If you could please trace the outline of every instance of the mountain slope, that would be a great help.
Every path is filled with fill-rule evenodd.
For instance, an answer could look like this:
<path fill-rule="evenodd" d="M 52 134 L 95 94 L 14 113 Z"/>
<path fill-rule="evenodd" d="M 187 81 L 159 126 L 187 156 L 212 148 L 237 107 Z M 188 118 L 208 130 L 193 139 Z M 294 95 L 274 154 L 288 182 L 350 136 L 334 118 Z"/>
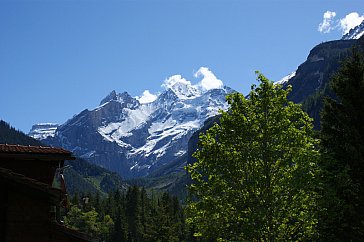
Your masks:
<path fill-rule="evenodd" d="M 288 81 L 284 86 L 292 85 L 293 89 L 289 97 L 293 102 L 302 103 L 303 108 L 310 116 L 314 118 L 314 125 L 318 130 L 320 127 L 320 112 L 322 108 L 324 96 L 330 96 L 334 98 L 329 82 L 331 77 L 336 73 L 341 64 L 351 53 L 353 46 L 357 47 L 359 51 L 364 52 L 364 35 L 359 40 L 341 40 L 328 42 L 317 46 L 311 51 L 307 61 L 300 66 L 297 71 L 298 75 Z M 314 65 L 312 62 L 312 58 L 321 59 L 318 64 Z"/>
<path fill-rule="evenodd" d="M 339 40 L 322 43 L 318 45 L 311 50 L 305 62 L 300 65 L 296 71 L 296 74 L 286 82 L 285 82 L 283 86 L 292 85 L 292 91 L 289 95 L 289 99 L 296 103 L 301 103 L 309 96 L 319 89 L 323 88 L 333 74 L 338 68 L 342 60 L 348 55 L 348 51 L 356 42 L 356 40 Z"/>
<path fill-rule="evenodd" d="M 152 102 L 147 103 L 141 102 L 136 98 L 132 97 L 126 92 L 117 94 L 114 90 L 101 101 L 99 106 L 92 110 L 85 110 L 58 127 L 53 138 L 49 136 L 41 141 L 54 146 L 60 146 L 71 151 L 82 158 L 116 172 L 126 178 L 146 176 L 166 165 L 185 156 L 187 149 L 187 143 L 193 132 L 200 128 L 206 119 L 217 114 L 219 109 L 227 109 L 227 104 L 224 96 L 234 91 L 227 87 L 204 90 L 177 77 L 171 77 L 175 79 L 166 86 L 166 90 L 162 93 Z M 177 169 L 182 170 L 183 165 L 175 164 Z"/>
<path fill-rule="evenodd" d="M 109 171 L 105 169 L 94 164 L 91 164 L 84 159 L 76 158 L 76 160 L 70 161 L 66 161 L 65 164 L 70 166 L 70 169 L 65 169 L 65 178 L 67 190 L 70 194 L 81 193 L 94 193 L 98 192 L 105 195 L 111 191 L 122 190 L 126 190 L 128 185 L 124 182 L 123 182 L 118 174 Z"/>

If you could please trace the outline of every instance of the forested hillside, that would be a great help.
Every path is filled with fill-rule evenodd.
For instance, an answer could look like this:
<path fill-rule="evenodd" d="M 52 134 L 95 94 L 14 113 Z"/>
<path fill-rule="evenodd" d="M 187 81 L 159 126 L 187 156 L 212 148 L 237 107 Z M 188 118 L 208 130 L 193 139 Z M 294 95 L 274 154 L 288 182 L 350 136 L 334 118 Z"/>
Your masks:
<path fill-rule="evenodd" d="M 66 161 L 65 164 L 70 166 L 70 169 L 65 169 L 65 174 L 67 189 L 70 194 L 83 193 L 94 193 L 98 192 L 105 195 L 112 191 L 121 190 L 125 190 L 128 185 L 122 180 L 118 174 L 109 171 L 105 169 L 94 164 L 91 164 L 85 160 L 80 158 L 76 158 L 76 160 L 70 161 Z"/>
<path fill-rule="evenodd" d="M 11 144 L 28 145 L 32 145 L 37 146 L 41 145 L 46 146 L 40 142 L 26 135 L 22 132 L 12 127 L 6 122 L 2 120 L 0 120 L 0 143 L 3 144 Z"/>

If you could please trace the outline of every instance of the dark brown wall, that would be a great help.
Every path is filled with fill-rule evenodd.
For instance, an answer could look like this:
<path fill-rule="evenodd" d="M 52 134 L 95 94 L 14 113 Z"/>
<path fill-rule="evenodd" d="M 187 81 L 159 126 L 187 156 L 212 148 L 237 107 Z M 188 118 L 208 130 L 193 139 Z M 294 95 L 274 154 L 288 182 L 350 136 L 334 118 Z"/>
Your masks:
<path fill-rule="evenodd" d="M 43 198 L 37 193 L 32 194 L 31 190 L 27 191 L 23 188 L 16 187 L 18 188 L 15 190 L 8 190 L 7 196 L 6 223 L 5 236 L 6 234 L 6 241 L 13 242 L 11 241 L 17 242 L 21 241 L 24 242 L 31 241 L 46 242 L 50 241 L 50 211 L 51 207 L 49 205 L 47 198 Z M 15 188 L 10 186 L 9 188 Z"/>
<path fill-rule="evenodd" d="M 59 163 L 64 161 L 57 161 L 35 160 L 17 160 L 8 158 L 0 160 L 0 166 L 7 169 L 12 170 L 12 171 L 34 179 L 40 181 L 49 185 L 52 185 L 53 180 L 56 169 L 59 165 Z"/>

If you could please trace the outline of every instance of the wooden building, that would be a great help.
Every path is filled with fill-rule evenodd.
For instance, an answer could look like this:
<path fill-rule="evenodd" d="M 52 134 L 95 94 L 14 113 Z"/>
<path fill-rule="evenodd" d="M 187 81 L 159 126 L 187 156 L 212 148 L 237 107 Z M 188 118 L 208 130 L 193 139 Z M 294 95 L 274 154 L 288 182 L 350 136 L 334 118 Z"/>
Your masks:
<path fill-rule="evenodd" d="M 64 203 L 65 193 L 62 189 L 56 188 L 52 186 L 56 171 L 62 170 L 65 160 L 73 160 L 74 158 L 70 152 L 63 149 L 50 147 L 26 146 L 0 144 L 0 241 L 9 242 L 33 242 L 93 241 L 86 235 L 67 228 L 57 221 L 57 212 Z"/>

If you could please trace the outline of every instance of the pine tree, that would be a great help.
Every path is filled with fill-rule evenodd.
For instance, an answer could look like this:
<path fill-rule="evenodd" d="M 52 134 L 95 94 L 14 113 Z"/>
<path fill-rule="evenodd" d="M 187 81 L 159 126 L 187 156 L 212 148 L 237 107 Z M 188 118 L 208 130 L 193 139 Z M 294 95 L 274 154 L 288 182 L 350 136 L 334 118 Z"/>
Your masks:
<path fill-rule="evenodd" d="M 122 206 L 118 206 L 116 210 L 114 227 L 111 238 L 113 242 L 124 242 L 128 241 L 128 232 L 125 214 L 125 211 L 120 207 Z"/>
<path fill-rule="evenodd" d="M 97 192 L 93 198 L 94 202 L 93 200 L 93 205 L 95 209 L 99 214 L 100 218 L 103 218 L 105 214 L 104 215 L 104 211 L 102 211 L 101 202 L 101 197 L 99 191 L 97 191 Z"/>
<path fill-rule="evenodd" d="M 126 215 L 128 223 L 128 241 L 142 241 L 143 235 L 143 231 L 144 229 L 141 222 L 141 211 L 140 192 L 138 187 L 134 186 L 130 187 L 126 195 Z"/>
<path fill-rule="evenodd" d="M 208 239 L 224 241 L 277 241 L 310 240 L 315 238 L 317 218 L 315 209 L 316 205 L 315 181 L 316 165 L 319 154 L 316 149 L 317 141 L 313 138 L 312 119 L 297 105 L 287 100 L 287 91 L 269 81 L 260 73 L 257 80 L 261 83 L 258 87 L 253 86 L 248 99 L 238 92 L 227 97 L 230 107 L 227 112 L 221 111 L 220 124 L 216 124 L 200 137 L 199 149 L 194 155 L 198 161 L 186 167 L 194 183 L 190 187 L 191 200 L 187 208 L 187 221 L 196 231 L 195 235 Z"/>
<path fill-rule="evenodd" d="M 152 219 L 152 206 L 151 201 L 148 197 L 146 189 L 143 187 L 141 190 L 140 194 L 141 206 L 140 204 L 141 210 L 141 224 L 143 229 L 142 234 L 143 232 L 143 240 L 146 241 L 153 241 L 158 235 L 154 226 L 152 225 L 155 225 L 153 220 Z M 158 226 L 158 221 L 157 224 Z"/>
<path fill-rule="evenodd" d="M 325 157 L 320 164 L 322 172 L 322 179 L 323 185 L 322 189 L 323 195 L 321 202 L 320 229 L 320 233 L 324 240 L 331 241 L 361 241 L 364 237 L 364 128 L 364 62 L 363 57 L 356 48 L 351 57 L 343 64 L 341 68 L 332 80 L 332 88 L 337 96 L 339 101 L 329 98 L 325 100 L 324 108 L 322 114 L 322 129 L 321 133 L 322 141 L 322 151 Z"/>

